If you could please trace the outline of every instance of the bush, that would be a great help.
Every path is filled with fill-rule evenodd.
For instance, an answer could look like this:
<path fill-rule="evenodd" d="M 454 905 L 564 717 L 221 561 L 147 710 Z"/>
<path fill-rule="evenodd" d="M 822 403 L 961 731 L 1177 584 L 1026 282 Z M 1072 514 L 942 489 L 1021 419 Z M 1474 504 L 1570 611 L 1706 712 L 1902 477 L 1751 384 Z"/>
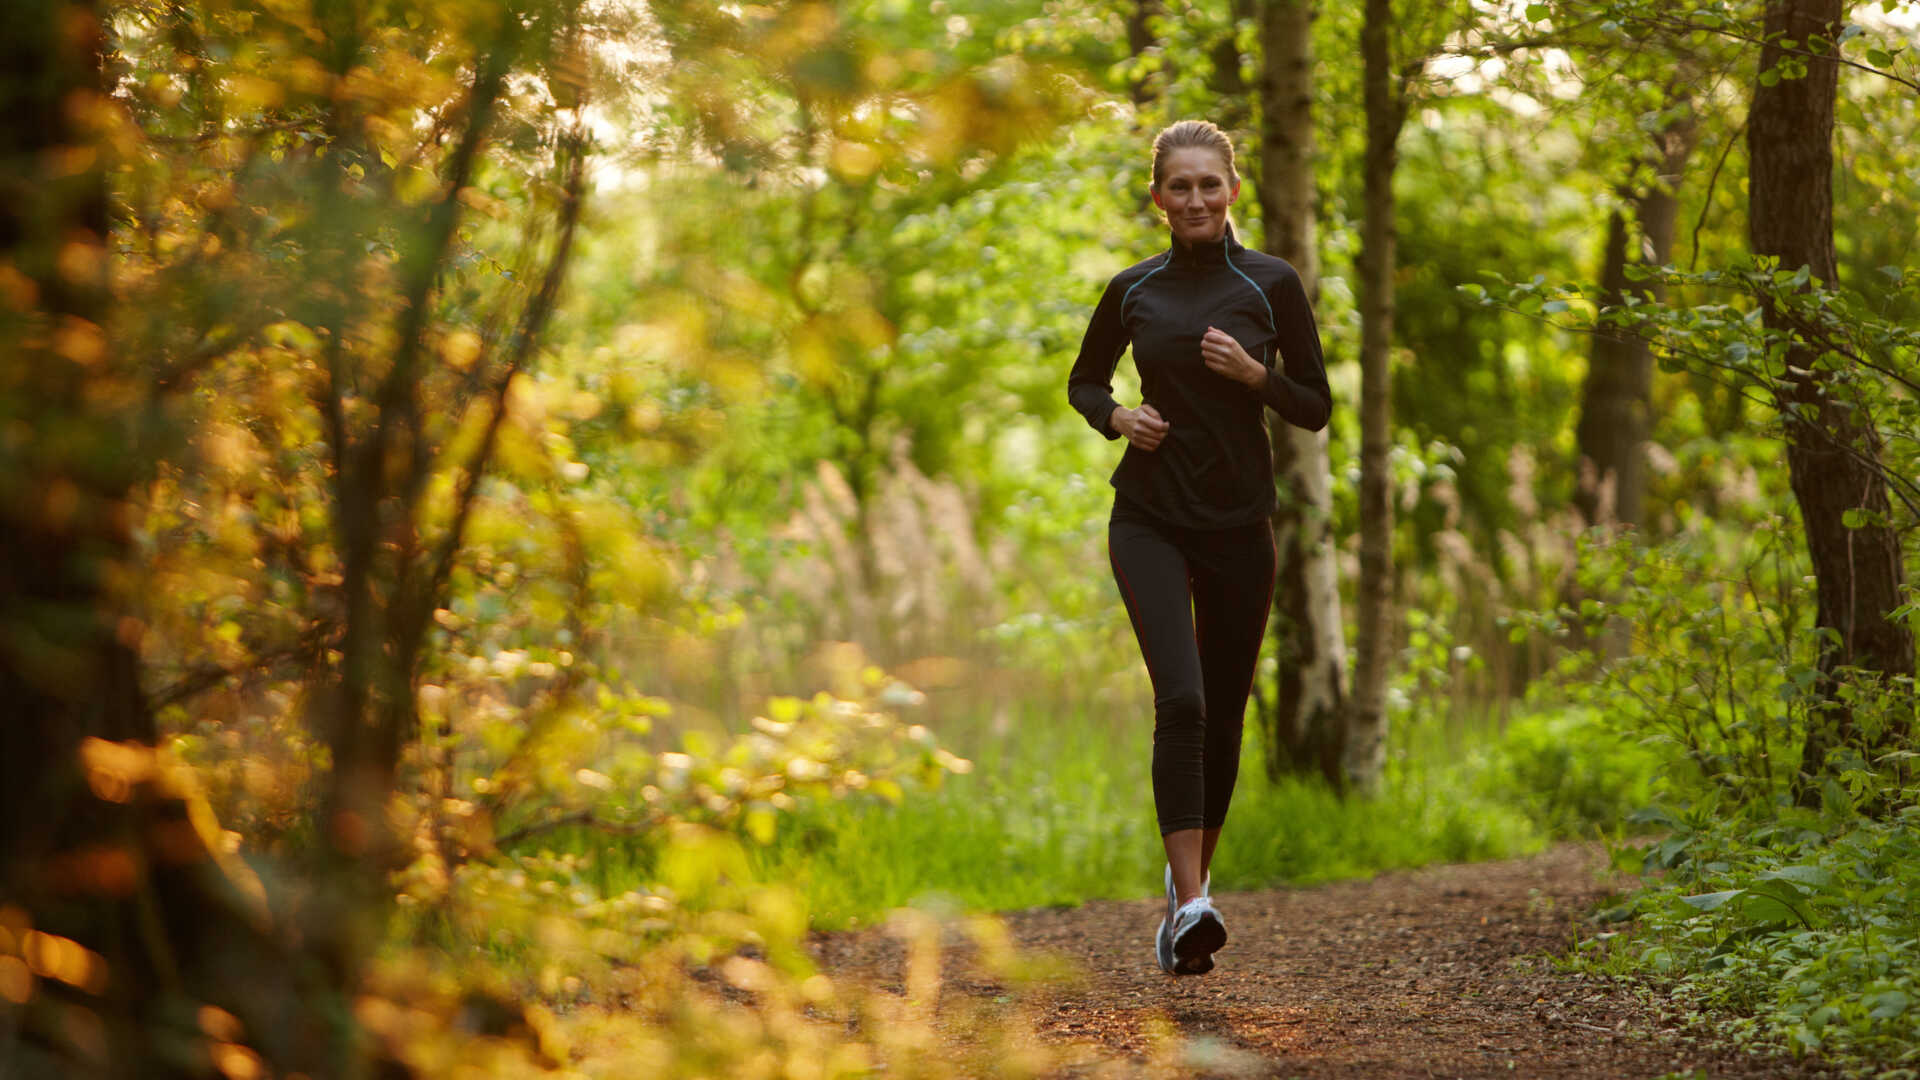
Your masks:
<path fill-rule="evenodd" d="M 1920 930 L 1920 813 L 1904 750 L 1870 761 L 1838 750 L 1823 777 L 1801 777 L 1795 767 L 1810 725 L 1821 716 L 1810 614 L 1799 605 L 1802 568 L 1787 522 L 1772 518 L 1750 532 L 1694 533 L 1650 550 L 1621 539 L 1588 538 L 1579 604 L 1522 620 L 1557 639 L 1597 642 L 1624 629 L 1629 648 L 1569 654 L 1554 692 L 1585 703 L 1619 739 L 1637 742 L 1662 761 L 1650 804 L 1634 822 L 1661 831 L 1651 844 L 1616 848 L 1616 864 L 1642 874 L 1642 884 L 1609 918 L 1635 920 L 1630 934 L 1597 936 L 1572 959 L 1577 966 L 1656 980 L 1686 1009 L 1713 1015 L 1716 1029 L 1744 1042 L 1823 1056 L 1852 1068 L 1920 1065 L 1920 1013 L 1912 973 Z M 1912 711 L 1911 686 L 1857 678 L 1843 669 L 1838 676 L 1857 725 L 1870 731 Z M 1535 762 L 1551 770 L 1551 752 Z"/>

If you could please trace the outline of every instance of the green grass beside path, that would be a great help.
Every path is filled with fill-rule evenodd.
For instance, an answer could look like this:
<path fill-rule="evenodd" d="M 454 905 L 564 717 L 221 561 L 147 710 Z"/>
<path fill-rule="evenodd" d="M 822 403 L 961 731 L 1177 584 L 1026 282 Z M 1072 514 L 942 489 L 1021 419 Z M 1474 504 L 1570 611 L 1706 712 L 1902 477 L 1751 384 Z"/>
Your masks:
<path fill-rule="evenodd" d="M 869 923 L 895 907 L 918 904 L 992 911 L 1159 894 L 1163 861 L 1154 824 L 1149 774 L 1150 720 L 1138 733 L 1056 718 L 1016 721 L 1008 735 L 950 742 L 975 763 L 971 773 L 949 777 L 938 790 L 910 792 L 900 807 L 861 798 L 803 806 L 783 822 L 774 841 L 753 855 L 757 873 L 800 890 L 816 927 L 839 928 Z M 1317 882 L 1436 862 L 1490 859 L 1535 851 L 1553 839 L 1616 823 L 1646 802 L 1656 760 L 1643 748 L 1619 743 L 1586 714 L 1568 711 L 1522 717 L 1497 730 L 1458 732 L 1450 739 L 1422 729 L 1396 740 L 1383 789 L 1371 799 L 1339 799 L 1317 783 L 1266 781 L 1251 726 L 1233 811 L 1213 868 L 1215 888 L 1230 890 Z"/>

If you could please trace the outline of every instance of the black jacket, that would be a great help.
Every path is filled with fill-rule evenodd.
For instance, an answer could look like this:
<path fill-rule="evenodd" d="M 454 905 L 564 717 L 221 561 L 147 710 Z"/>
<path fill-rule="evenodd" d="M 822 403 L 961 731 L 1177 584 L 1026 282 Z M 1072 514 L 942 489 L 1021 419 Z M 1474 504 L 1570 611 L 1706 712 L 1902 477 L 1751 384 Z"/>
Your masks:
<path fill-rule="evenodd" d="M 1270 447 L 1262 413 L 1263 403 L 1295 426 L 1317 431 L 1327 424 L 1332 406 L 1315 322 L 1297 271 L 1286 261 L 1239 245 L 1229 227 L 1221 241 L 1189 248 L 1175 239 L 1167 251 L 1121 271 L 1107 286 L 1093 314 L 1068 381 L 1069 400 L 1093 428 L 1111 439 L 1120 437 L 1107 424 L 1116 403 L 1110 382 L 1120 356 L 1131 343 L 1144 397 L 1171 426 L 1164 441 L 1152 452 L 1128 446 L 1111 481 L 1118 491 L 1165 521 L 1189 527 L 1222 528 L 1246 524 L 1270 514 L 1275 504 Z M 1270 370 L 1264 386 L 1256 391 L 1208 369 L 1200 351 L 1200 340 L 1210 326 L 1227 332 Z"/>

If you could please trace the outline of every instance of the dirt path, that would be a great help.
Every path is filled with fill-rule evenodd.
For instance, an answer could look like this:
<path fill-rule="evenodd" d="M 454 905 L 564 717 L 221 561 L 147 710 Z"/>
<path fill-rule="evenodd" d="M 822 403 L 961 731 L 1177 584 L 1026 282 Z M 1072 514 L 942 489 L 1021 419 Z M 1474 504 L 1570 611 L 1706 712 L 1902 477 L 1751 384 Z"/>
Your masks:
<path fill-rule="evenodd" d="M 1231 935 L 1213 974 L 1175 979 L 1153 964 L 1150 939 L 1164 905 L 1155 899 L 1092 902 L 1074 909 L 1037 909 L 1004 916 L 1017 944 L 1064 957 L 1084 978 L 1025 1004 L 1045 1039 L 1073 1052 L 1070 1076 L 1161 1075 L 1386 1079 L 1442 1077 L 1653 1078 L 1676 1072 L 1706 1077 L 1775 1078 L 1825 1075 L 1806 1064 L 1755 1058 L 1705 1045 L 1623 987 L 1558 972 L 1542 956 L 1564 953 L 1575 936 L 1593 932 L 1581 919 L 1608 890 L 1597 874 L 1605 859 L 1598 849 L 1565 844 L 1533 858 L 1435 867 L 1312 888 L 1216 894 Z M 814 948 L 827 974 L 897 986 L 902 962 L 899 941 L 879 933 L 819 935 Z M 968 972 L 963 959 L 947 989 L 979 1002 L 1012 1000 L 995 981 Z"/>

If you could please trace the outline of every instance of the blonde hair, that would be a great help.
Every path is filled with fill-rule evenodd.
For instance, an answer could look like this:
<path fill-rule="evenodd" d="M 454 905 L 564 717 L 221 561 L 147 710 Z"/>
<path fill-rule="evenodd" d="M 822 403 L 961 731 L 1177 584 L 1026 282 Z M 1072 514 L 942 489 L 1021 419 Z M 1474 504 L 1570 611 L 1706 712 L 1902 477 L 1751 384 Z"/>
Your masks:
<path fill-rule="evenodd" d="M 1163 179 L 1165 158 L 1173 151 L 1190 148 L 1210 149 L 1219 154 L 1226 166 L 1229 182 L 1238 185 L 1239 179 L 1235 166 L 1234 150 L 1230 138 L 1216 124 L 1203 120 L 1187 120 L 1170 125 L 1158 133 L 1152 144 L 1152 186 L 1158 189 Z"/>

